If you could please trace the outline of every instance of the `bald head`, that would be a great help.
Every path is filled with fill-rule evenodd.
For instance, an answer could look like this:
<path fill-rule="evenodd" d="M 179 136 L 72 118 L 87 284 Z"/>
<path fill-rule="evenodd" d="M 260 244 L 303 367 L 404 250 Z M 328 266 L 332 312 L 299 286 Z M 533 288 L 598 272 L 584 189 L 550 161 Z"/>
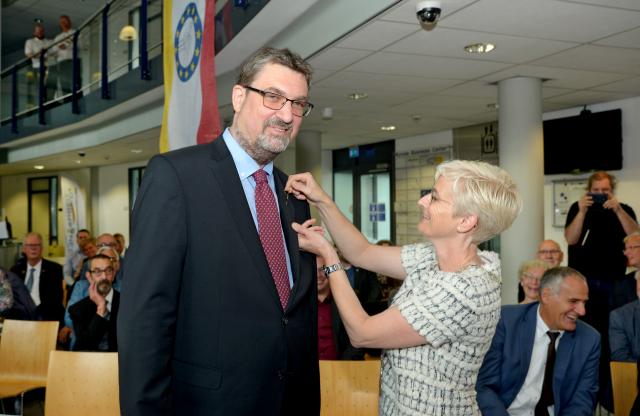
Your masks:
<path fill-rule="evenodd" d="M 549 266 L 551 268 L 559 266 L 563 259 L 563 253 L 559 244 L 553 240 L 543 240 L 538 247 L 537 256 L 538 259 L 546 262 Z"/>

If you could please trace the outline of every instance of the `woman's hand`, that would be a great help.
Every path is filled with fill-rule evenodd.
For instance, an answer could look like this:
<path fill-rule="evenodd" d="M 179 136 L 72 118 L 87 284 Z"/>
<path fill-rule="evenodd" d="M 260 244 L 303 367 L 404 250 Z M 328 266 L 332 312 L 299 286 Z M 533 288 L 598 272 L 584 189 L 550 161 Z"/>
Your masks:
<path fill-rule="evenodd" d="M 315 219 L 310 219 L 301 224 L 293 222 L 292 227 L 298 235 L 298 240 L 300 249 L 320 256 L 326 259 L 333 256 L 331 256 L 332 254 L 337 256 L 336 252 L 332 245 L 324 237 L 324 232 L 323 228 L 319 226 L 315 226 Z"/>
<path fill-rule="evenodd" d="M 311 174 L 307 172 L 307 173 L 296 174 L 289 177 L 284 189 L 295 197 L 300 200 L 306 200 L 313 206 L 326 202 L 331 202 L 331 199 L 315 180 Z"/>

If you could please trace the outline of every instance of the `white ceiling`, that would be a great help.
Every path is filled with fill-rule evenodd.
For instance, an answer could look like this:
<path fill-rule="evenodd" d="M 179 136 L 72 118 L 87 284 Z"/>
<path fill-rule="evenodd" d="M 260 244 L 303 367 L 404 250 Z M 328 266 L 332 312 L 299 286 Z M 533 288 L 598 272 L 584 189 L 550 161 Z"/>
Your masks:
<path fill-rule="evenodd" d="M 543 112 L 621 99 L 640 95 L 640 0 L 442 0 L 442 16 L 434 30 L 423 30 L 416 21 L 414 0 L 405 0 L 367 22 L 312 56 L 310 60 L 315 70 L 310 100 L 317 106 L 303 124 L 303 129 L 322 131 L 323 149 L 334 149 L 352 145 L 412 136 L 490 121 L 498 119 L 497 110 L 487 107 L 497 101 L 499 81 L 516 76 L 543 78 Z M 492 53 L 471 56 L 462 49 L 466 44 L 489 41 L 497 46 Z M 368 93 L 368 99 L 354 101 L 346 98 L 352 92 Z M 325 107 L 333 108 L 333 119 L 323 121 L 322 114 Z M 157 131 L 145 132 L 144 139 L 155 145 Z M 140 148 L 140 137 L 136 136 L 113 144 L 120 146 L 133 139 Z M 379 129 L 384 125 L 396 125 L 396 131 L 386 133 Z M 110 143 L 94 150 L 114 153 Z M 0 173 L 8 173 L 9 166 L 1 166 Z M 66 156 L 77 158 L 74 152 L 68 152 Z M 69 167 L 78 167 L 71 160 Z"/>

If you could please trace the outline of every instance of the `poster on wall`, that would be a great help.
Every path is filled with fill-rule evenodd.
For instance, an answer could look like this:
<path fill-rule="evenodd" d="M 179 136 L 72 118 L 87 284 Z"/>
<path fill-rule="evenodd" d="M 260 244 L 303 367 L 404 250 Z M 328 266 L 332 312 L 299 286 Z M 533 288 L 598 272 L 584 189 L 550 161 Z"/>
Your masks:
<path fill-rule="evenodd" d="M 77 231 L 86 227 L 86 218 L 85 195 L 83 191 L 74 179 L 64 176 L 60 177 L 61 194 L 63 209 L 63 214 L 65 230 L 64 242 L 65 246 L 65 257 L 67 261 L 78 249 L 76 238 Z"/>
<path fill-rule="evenodd" d="M 553 226 L 559 228 L 564 228 L 568 212 L 572 204 L 583 196 L 585 192 L 587 181 L 586 179 L 570 179 L 566 180 L 559 180 L 553 181 L 553 207 L 554 217 Z"/>

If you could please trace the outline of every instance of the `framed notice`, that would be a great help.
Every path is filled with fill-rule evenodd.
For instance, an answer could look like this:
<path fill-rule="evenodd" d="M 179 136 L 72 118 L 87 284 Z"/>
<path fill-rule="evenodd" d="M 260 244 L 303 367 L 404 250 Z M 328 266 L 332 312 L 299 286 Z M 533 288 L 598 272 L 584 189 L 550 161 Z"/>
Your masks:
<path fill-rule="evenodd" d="M 553 227 L 564 228 L 568 211 L 572 204 L 580 199 L 584 195 L 587 182 L 587 179 L 568 179 L 566 180 L 557 180 L 552 182 L 553 186 L 553 210 L 554 214 Z"/>

